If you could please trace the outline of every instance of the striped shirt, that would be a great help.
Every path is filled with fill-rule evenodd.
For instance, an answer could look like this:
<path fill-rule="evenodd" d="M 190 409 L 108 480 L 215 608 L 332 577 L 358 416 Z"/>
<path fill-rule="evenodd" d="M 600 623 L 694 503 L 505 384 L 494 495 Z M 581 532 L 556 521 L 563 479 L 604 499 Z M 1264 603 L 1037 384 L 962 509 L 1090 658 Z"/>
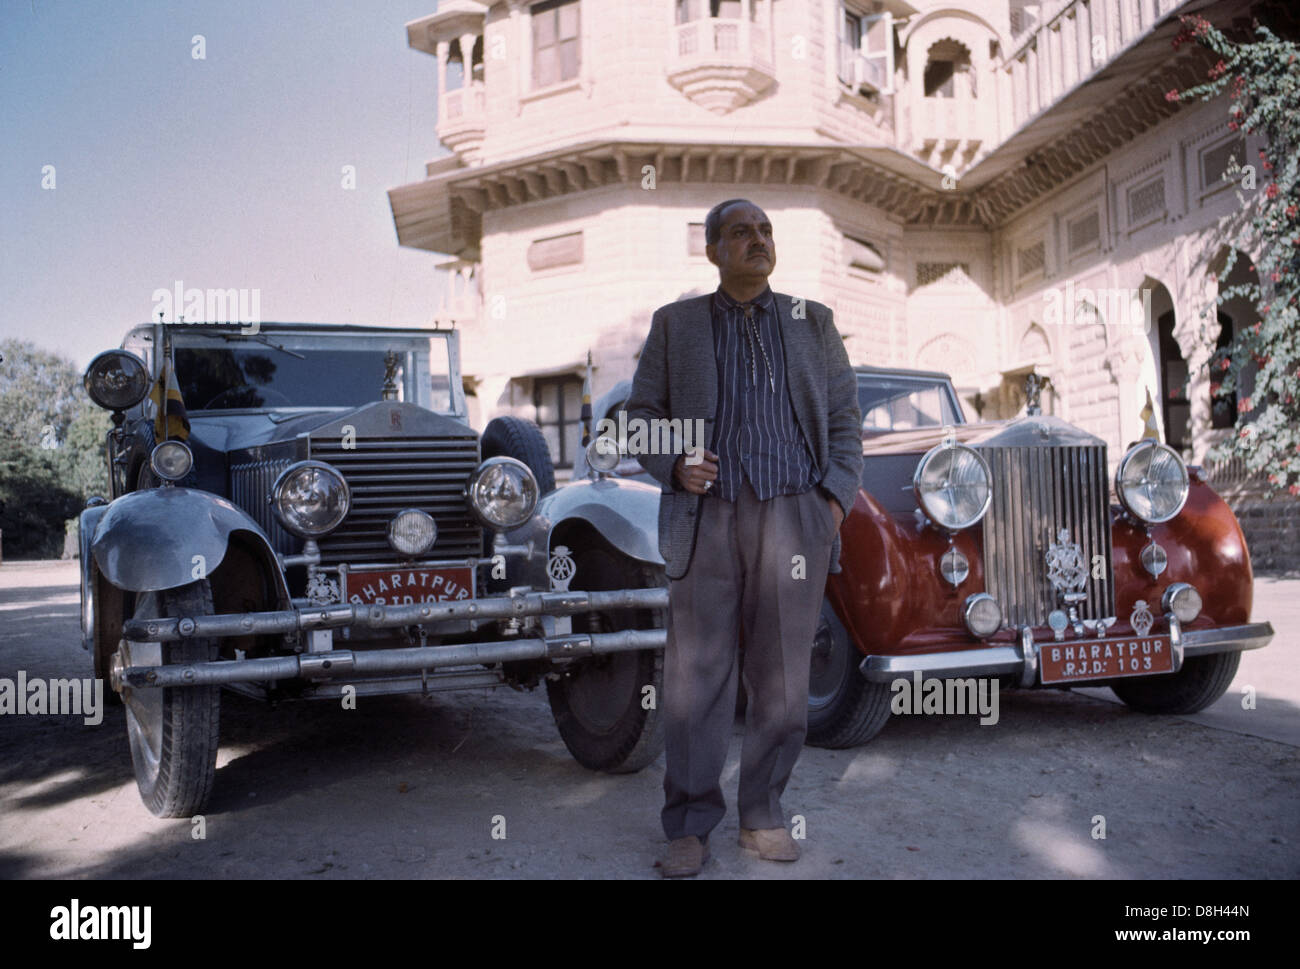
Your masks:
<path fill-rule="evenodd" d="M 796 420 L 786 381 L 784 354 L 776 314 L 776 303 L 770 287 L 749 304 L 739 304 L 719 287 L 712 302 L 712 319 L 719 392 L 712 448 L 719 458 L 719 475 L 712 494 L 727 501 L 735 501 L 746 478 L 760 500 L 806 492 L 818 483 L 814 457 Z"/>

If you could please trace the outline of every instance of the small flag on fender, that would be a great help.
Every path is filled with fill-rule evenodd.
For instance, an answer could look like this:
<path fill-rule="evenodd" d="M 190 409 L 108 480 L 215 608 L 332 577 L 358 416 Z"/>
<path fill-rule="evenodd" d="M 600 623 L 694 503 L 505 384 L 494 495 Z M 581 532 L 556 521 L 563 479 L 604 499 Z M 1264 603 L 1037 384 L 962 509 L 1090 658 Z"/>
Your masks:
<path fill-rule="evenodd" d="M 1161 440 L 1160 432 L 1156 420 L 1154 407 L 1149 386 L 1146 390 L 1146 401 L 1140 415 L 1144 422 L 1144 429 L 1140 439 L 1153 439 L 1157 441 Z"/>
<path fill-rule="evenodd" d="M 188 439 L 190 431 L 190 424 L 177 381 L 171 367 L 164 364 L 163 371 L 150 393 L 150 397 L 155 407 L 154 431 L 157 442 L 173 439 L 184 441 Z M 164 429 L 162 399 L 165 387 L 167 406 L 167 425 Z"/>

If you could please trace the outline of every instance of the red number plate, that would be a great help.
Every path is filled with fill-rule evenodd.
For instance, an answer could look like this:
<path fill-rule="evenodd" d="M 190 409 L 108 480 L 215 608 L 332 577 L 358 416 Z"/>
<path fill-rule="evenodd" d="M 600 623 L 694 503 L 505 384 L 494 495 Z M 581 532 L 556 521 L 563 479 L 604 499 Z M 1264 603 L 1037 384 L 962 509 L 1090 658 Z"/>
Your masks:
<path fill-rule="evenodd" d="M 344 600 L 350 604 L 364 604 L 399 605 L 432 602 L 458 601 L 473 598 L 474 593 L 472 568 L 466 567 L 423 568 L 395 568 L 346 573 Z"/>
<path fill-rule="evenodd" d="M 1041 644 L 1039 650 L 1041 684 L 1045 684 L 1173 672 L 1173 661 L 1168 635 L 1160 635 L 1141 638 L 1121 639 L 1079 640 Z"/>

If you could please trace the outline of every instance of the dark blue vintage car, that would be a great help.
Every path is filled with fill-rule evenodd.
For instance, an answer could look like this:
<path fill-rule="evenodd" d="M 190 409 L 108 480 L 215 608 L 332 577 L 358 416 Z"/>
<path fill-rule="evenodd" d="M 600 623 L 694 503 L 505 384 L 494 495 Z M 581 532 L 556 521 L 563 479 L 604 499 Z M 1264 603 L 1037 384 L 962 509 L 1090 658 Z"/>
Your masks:
<path fill-rule="evenodd" d="M 592 769 L 633 772 L 653 760 L 662 747 L 657 708 L 666 599 L 656 541 L 657 492 L 636 482 L 597 478 L 556 489 L 547 447 L 535 424 L 513 417 L 497 418 L 479 436 L 468 424 L 455 331 L 274 324 L 260 326 L 155 324 L 135 327 L 120 348 L 97 356 L 84 377 L 89 396 L 114 416 L 106 448 L 113 494 L 91 500 L 81 516 L 82 634 L 96 671 L 124 701 L 135 775 L 146 807 L 161 817 L 189 817 L 203 806 L 214 783 L 221 688 L 266 699 L 326 699 L 352 706 L 363 696 L 501 686 L 532 688 L 544 681 L 559 731 L 577 760 Z"/>

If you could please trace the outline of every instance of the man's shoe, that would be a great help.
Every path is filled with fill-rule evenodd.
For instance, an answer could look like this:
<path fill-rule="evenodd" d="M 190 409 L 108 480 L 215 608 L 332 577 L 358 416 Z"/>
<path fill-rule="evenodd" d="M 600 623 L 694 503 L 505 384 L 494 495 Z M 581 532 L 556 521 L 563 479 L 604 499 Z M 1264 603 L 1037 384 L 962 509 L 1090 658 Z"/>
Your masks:
<path fill-rule="evenodd" d="M 740 831 L 740 845 L 742 849 L 758 853 L 760 859 L 772 861 L 792 862 L 799 859 L 801 850 L 785 828 L 763 829 L 741 829 Z"/>
<path fill-rule="evenodd" d="M 708 846 L 695 836 L 688 836 L 672 840 L 669 844 L 667 854 L 661 864 L 661 875 L 666 878 L 690 877 L 698 874 L 709 857 Z"/>

